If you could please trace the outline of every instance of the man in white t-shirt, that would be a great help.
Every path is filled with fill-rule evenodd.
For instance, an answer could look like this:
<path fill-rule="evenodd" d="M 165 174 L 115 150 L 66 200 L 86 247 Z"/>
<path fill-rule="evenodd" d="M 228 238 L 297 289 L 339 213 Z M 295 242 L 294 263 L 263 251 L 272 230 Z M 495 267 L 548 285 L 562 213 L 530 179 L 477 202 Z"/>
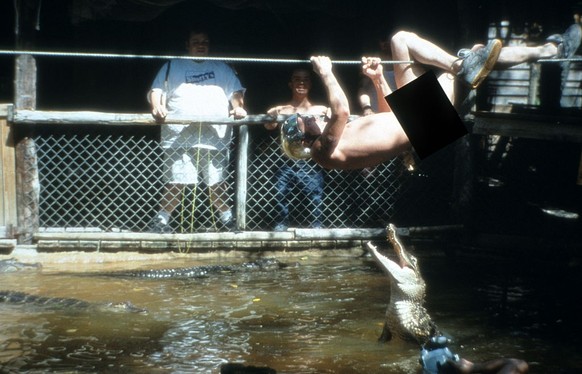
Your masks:
<path fill-rule="evenodd" d="M 225 179 L 229 162 L 229 149 L 232 136 L 232 128 L 227 125 L 193 123 L 189 125 L 172 124 L 164 123 L 168 114 L 200 116 L 210 116 L 242 118 L 248 115 L 243 107 L 245 89 L 241 84 L 236 73 L 232 67 L 221 61 L 178 59 L 173 59 L 162 66 L 154 80 L 148 95 L 152 115 L 161 125 L 161 145 L 165 152 L 164 174 L 167 182 L 159 211 L 150 226 L 151 231 L 163 233 L 171 232 L 169 223 L 172 213 L 180 202 L 180 195 L 185 185 L 198 183 L 201 177 L 209 187 L 211 203 L 218 213 L 223 226 L 230 230 L 236 229 L 232 211 L 227 201 Z M 207 32 L 200 30 L 191 30 L 185 45 L 189 56 L 199 57 L 208 56 L 210 41 Z"/>

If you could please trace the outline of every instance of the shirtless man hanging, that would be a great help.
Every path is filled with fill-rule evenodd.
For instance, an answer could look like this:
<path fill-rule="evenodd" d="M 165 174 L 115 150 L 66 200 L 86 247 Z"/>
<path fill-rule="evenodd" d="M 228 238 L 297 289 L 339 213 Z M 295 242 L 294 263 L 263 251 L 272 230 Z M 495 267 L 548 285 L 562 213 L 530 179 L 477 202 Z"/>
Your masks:
<path fill-rule="evenodd" d="M 360 169 L 377 165 L 411 149 L 411 144 L 405 132 L 388 104 L 383 98 L 392 93 L 384 77 L 380 58 L 362 58 L 363 73 L 373 80 L 379 99 L 379 113 L 358 118 L 348 123 L 350 110 L 347 98 L 333 72 L 331 60 L 325 56 L 315 56 L 310 58 L 315 72 L 320 76 L 327 92 L 331 110 L 331 116 L 327 122 L 318 121 L 315 117 L 294 114 L 283 123 L 281 145 L 288 154 L 292 154 L 296 158 L 311 158 L 323 167 L 331 169 Z M 412 32 L 399 31 L 391 39 L 392 57 L 398 61 L 413 61 L 412 64 L 398 64 L 394 66 L 395 80 L 399 88 L 414 80 L 426 72 L 426 66 L 432 66 L 444 71 L 437 79 L 448 98 L 453 104 L 455 97 L 455 80 L 459 79 L 471 88 L 477 88 L 493 68 L 499 58 L 505 63 L 515 64 L 533 59 L 555 56 L 557 48 L 550 46 L 529 50 L 527 54 L 517 54 L 510 47 L 502 48 L 500 40 L 491 40 L 487 46 L 477 45 L 470 49 L 464 49 L 460 57 L 451 55 L 438 46 Z"/>

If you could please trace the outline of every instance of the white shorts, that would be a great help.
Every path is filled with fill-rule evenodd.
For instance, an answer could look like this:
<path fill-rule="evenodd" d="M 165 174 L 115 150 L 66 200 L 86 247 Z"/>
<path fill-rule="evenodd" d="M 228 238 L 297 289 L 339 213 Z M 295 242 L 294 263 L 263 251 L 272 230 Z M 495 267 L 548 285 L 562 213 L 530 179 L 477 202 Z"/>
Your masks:
<path fill-rule="evenodd" d="M 164 165 L 164 174 L 166 183 L 181 184 L 196 184 L 200 181 L 199 172 L 203 182 L 210 186 L 217 184 L 225 180 L 229 164 L 229 153 L 228 149 L 222 150 L 213 150 L 201 148 L 191 148 L 187 149 L 181 148 L 166 148 L 164 151 L 165 160 Z"/>

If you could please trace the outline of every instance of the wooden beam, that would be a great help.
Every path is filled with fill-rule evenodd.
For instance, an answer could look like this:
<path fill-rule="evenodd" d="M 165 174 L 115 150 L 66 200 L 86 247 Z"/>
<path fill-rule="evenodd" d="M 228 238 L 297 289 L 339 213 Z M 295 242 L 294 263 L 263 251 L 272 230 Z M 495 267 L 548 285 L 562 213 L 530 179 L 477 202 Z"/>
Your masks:
<path fill-rule="evenodd" d="M 527 115 L 507 113 L 479 113 L 475 113 L 475 123 L 473 127 L 473 133 L 483 135 L 496 135 L 555 141 L 560 141 L 582 143 L 582 126 L 580 126 L 581 118 L 571 117 L 543 116 Z"/>
<path fill-rule="evenodd" d="M 24 110 L 15 110 L 12 116 L 9 120 L 16 124 L 34 124 L 79 125 L 83 124 L 96 125 L 158 125 L 149 113 L 113 113 L 89 111 L 46 111 Z M 231 117 L 207 116 L 172 115 L 167 117 L 165 123 L 181 124 L 187 125 L 196 122 L 202 122 L 206 124 L 228 124 L 232 125 L 255 124 L 261 124 L 275 120 L 283 122 L 287 116 L 278 116 L 276 119 L 271 116 L 265 115 L 250 115 L 240 120 L 236 120 Z"/>
<path fill-rule="evenodd" d="M 384 238 L 386 234 L 386 229 L 369 228 L 371 229 L 292 229 L 282 232 L 261 231 L 243 232 L 219 232 L 203 233 L 181 234 L 166 234 L 144 233 L 124 232 L 120 233 L 110 232 L 38 232 L 34 234 L 34 241 L 47 240 L 68 240 L 87 241 L 91 240 L 114 241 L 137 241 L 141 240 L 150 241 L 161 241 L 165 242 L 174 241 L 190 241 L 194 242 L 213 241 L 220 242 L 243 241 L 282 241 L 327 239 L 332 240 L 361 239 L 373 239 Z"/>
<path fill-rule="evenodd" d="M 82 125 L 126 126 L 129 125 L 158 125 L 149 113 L 117 113 L 86 111 L 61 111 L 17 110 L 15 109 L 9 117 L 8 120 L 16 125 L 21 124 L 25 124 Z M 283 122 L 289 115 L 280 115 L 276 117 L 264 114 L 248 115 L 242 119 L 234 119 L 231 117 L 209 116 L 171 115 L 167 117 L 165 123 L 180 124 L 188 125 L 192 123 L 202 123 L 210 125 L 215 124 L 227 124 L 235 126 L 242 125 L 262 125 L 268 122 Z M 357 118 L 359 116 L 352 116 L 351 119 Z"/>

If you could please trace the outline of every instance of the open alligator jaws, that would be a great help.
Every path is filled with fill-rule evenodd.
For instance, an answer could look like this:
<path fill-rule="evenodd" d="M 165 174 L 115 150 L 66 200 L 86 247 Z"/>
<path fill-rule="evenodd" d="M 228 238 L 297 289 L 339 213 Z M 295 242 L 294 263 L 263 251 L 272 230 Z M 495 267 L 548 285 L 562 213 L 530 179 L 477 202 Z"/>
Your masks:
<path fill-rule="evenodd" d="M 0 291 L 0 303 L 28 305 L 53 310 L 78 311 L 83 310 L 109 312 L 147 313 L 146 310 L 135 306 L 130 302 L 121 302 L 115 303 L 111 302 L 95 303 L 72 298 L 49 297 L 34 295 L 22 292 L 8 290 Z"/>
<path fill-rule="evenodd" d="M 42 267 L 40 263 L 25 263 L 19 262 L 12 258 L 0 260 L 0 273 L 4 273 L 30 270 L 37 271 Z"/>
<path fill-rule="evenodd" d="M 239 264 L 227 265 L 205 265 L 181 268 L 170 268 L 158 269 L 138 270 L 118 271 L 94 273 L 88 273 L 83 275 L 98 276 L 130 277 L 139 278 L 163 279 L 170 278 L 201 278 L 206 277 L 212 274 L 225 274 L 241 272 L 267 271 L 276 270 L 289 266 L 288 264 L 282 263 L 275 259 L 269 258 L 265 258 Z"/>
<path fill-rule="evenodd" d="M 367 245 L 373 257 L 379 265 L 388 275 L 390 279 L 390 299 L 382 334 L 378 340 L 385 342 L 391 340 L 394 335 L 406 341 L 416 342 L 422 345 L 437 333 L 437 328 L 424 306 L 426 286 L 419 269 L 418 260 L 405 249 L 397 235 L 395 226 L 391 223 L 387 228 L 387 239 L 391 243 L 398 258 L 398 263 L 390 259 L 384 254 L 379 252 L 377 248 L 370 243 Z"/>

